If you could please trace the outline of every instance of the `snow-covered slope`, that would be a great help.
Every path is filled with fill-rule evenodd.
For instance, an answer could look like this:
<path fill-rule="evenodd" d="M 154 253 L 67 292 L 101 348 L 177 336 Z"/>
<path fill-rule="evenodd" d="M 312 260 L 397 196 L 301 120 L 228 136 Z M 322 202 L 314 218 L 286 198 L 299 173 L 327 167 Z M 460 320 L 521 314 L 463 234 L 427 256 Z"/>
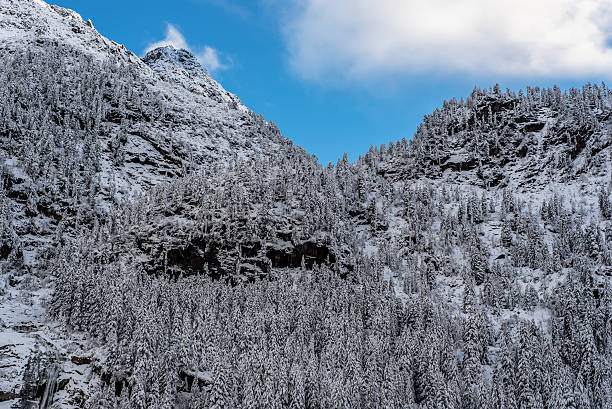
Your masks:
<path fill-rule="evenodd" d="M 522 193 L 538 193 L 572 189 L 591 196 L 597 196 L 601 183 L 609 183 L 612 172 L 612 126 L 609 91 L 605 86 L 586 85 L 581 94 L 577 89 L 564 96 L 559 88 L 549 89 L 529 88 L 518 96 L 512 92 L 503 93 L 499 90 L 475 90 L 463 105 L 455 101 L 445 102 L 444 107 L 427 116 L 408 147 L 406 140 L 389 145 L 390 152 L 384 154 L 385 159 L 378 165 L 378 172 L 394 179 L 426 178 L 487 188 L 509 188 Z"/>
<path fill-rule="evenodd" d="M 101 59 L 105 59 L 107 53 L 112 53 L 124 61 L 137 61 L 137 57 L 123 48 L 118 44 L 106 39 L 97 33 L 90 21 L 86 22 L 74 11 L 57 6 L 51 6 L 42 1 L 36 0 L 2 0 L 0 4 L 2 11 L 0 38 L 2 42 L 0 46 L 2 50 L 9 51 L 26 46 L 37 46 L 62 43 L 78 49 L 82 53 Z"/>
<path fill-rule="evenodd" d="M 142 60 L 122 46 L 101 36 L 89 21 L 84 21 L 76 12 L 35 0 L 0 0 L 0 125 L 0 165 L 2 176 L 3 229 L 2 244 L 3 283 L 37 294 L 50 285 L 46 269 L 57 248 L 78 229 L 91 225 L 97 217 L 104 219 L 109 207 L 147 191 L 151 187 L 197 169 L 201 171 L 227 167 L 236 157 L 246 161 L 273 157 L 281 147 L 298 152 L 287 139 L 283 138 L 276 127 L 244 106 L 237 97 L 225 91 L 187 51 L 168 48 L 153 50 Z M 44 297 L 14 297 L 9 290 L 1 298 L 8 311 L 24 310 L 31 301 L 40 311 Z M 19 390 L 22 369 L 28 358 L 20 353 L 21 366 L 8 362 L 0 378 L 8 378 L 12 386 L 1 391 Z M 31 323 L 23 326 L 20 316 L 2 320 L 9 333 L 12 327 L 40 328 L 42 314 L 22 318 Z M 35 331 L 31 331 L 29 346 L 37 345 Z M 15 281 L 8 276 L 24 276 Z"/>
<path fill-rule="evenodd" d="M 161 78 L 167 82 L 181 85 L 190 92 L 205 96 L 219 103 L 226 103 L 234 108 L 247 113 L 248 110 L 241 102 L 238 97 L 228 92 L 217 82 L 211 77 L 204 67 L 202 67 L 193 54 L 186 50 L 177 50 L 171 47 L 162 47 L 151 51 L 144 57 L 143 61 L 155 71 Z"/>
<path fill-rule="evenodd" d="M 0 407 L 258 408 L 397 407 L 422 408 L 568 408 L 593 409 L 612 408 L 612 191 L 611 138 L 612 92 L 604 85 L 587 85 L 579 90 L 529 88 L 525 91 L 476 90 L 464 101 L 451 100 L 425 119 L 413 139 L 373 148 L 354 164 L 345 159 L 326 169 L 220 86 L 188 51 L 160 47 L 141 59 L 98 33 L 74 12 L 33 0 L 0 0 L 0 231 Z"/>
<path fill-rule="evenodd" d="M 10 181 L 7 195 L 26 205 L 13 209 L 25 219 L 44 218 L 38 228 L 51 234 L 68 208 L 61 204 L 73 200 L 83 205 L 83 211 L 102 211 L 113 201 L 134 196 L 161 182 L 186 173 L 190 169 L 224 166 L 235 157 L 245 160 L 272 155 L 280 146 L 291 143 L 282 137 L 276 127 L 246 108 L 237 97 L 229 93 L 213 80 L 188 51 L 165 48 L 153 50 L 142 60 L 119 45 L 104 38 L 74 12 L 33 0 L 20 1 L 2 0 L 0 18 L 0 57 L 5 68 L 0 75 L 3 83 L 8 85 L 1 94 L 3 110 L 0 157 Z M 17 231 L 20 238 L 28 233 Z M 32 214 L 25 215 L 26 206 Z M 38 192 L 43 203 L 37 202 Z"/>

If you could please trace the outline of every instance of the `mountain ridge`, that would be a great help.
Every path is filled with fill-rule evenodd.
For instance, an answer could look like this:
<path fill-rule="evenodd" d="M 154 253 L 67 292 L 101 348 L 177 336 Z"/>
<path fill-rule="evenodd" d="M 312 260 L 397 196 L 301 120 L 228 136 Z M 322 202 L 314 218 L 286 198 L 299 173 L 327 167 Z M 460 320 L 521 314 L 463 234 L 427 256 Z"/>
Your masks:
<path fill-rule="evenodd" d="M 246 407 L 352 407 L 597 409 L 612 407 L 610 360 L 612 353 L 612 173 L 610 169 L 612 93 L 605 85 L 585 85 L 582 90 L 528 88 L 519 92 L 477 89 L 463 101 L 450 100 L 425 118 L 414 138 L 371 149 L 355 163 L 341 158 L 335 167 L 324 167 L 218 84 L 188 51 L 166 47 L 150 51 L 142 60 L 99 34 L 76 13 L 37 1 L 0 0 L 0 82 L 7 86 L 0 94 L 0 342 L 0 407 Z"/>
<path fill-rule="evenodd" d="M 597 104 L 606 104 L 608 113 L 598 106 L 591 115 L 580 119 L 578 124 L 572 123 L 573 110 L 567 90 L 564 94 L 557 88 L 552 89 L 528 88 L 529 97 L 524 96 L 522 90 L 520 98 L 509 90 L 504 93 L 498 90 L 475 90 L 469 98 L 467 105 L 462 106 L 455 101 L 445 102 L 444 107 L 427 116 L 410 145 L 414 145 L 411 154 L 406 155 L 406 144 L 399 141 L 395 144 L 399 152 L 380 171 L 393 177 L 410 177 L 411 170 L 418 170 L 423 176 L 439 177 L 444 180 L 472 173 L 471 178 L 474 184 L 484 187 L 509 187 L 537 191 L 555 184 L 567 184 L 581 175 L 609 180 L 612 169 L 604 164 L 610 163 L 610 151 L 609 91 L 605 84 L 601 86 L 589 84 L 584 87 L 594 94 L 604 94 Z M 449 111 L 463 110 L 467 107 L 469 113 L 455 116 L 456 123 L 445 123 Z M 528 112 L 527 104 L 542 105 L 537 111 Z M 583 184 L 580 188 L 595 196 L 597 192 L 587 190 L 593 185 Z M 584 112 L 590 112 L 590 107 L 578 107 Z M 432 155 L 427 151 L 439 146 Z M 521 180 L 517 180 L 521 173 L 527 175 Z M 544 173 L 547 177 L 536 177 Z"/>

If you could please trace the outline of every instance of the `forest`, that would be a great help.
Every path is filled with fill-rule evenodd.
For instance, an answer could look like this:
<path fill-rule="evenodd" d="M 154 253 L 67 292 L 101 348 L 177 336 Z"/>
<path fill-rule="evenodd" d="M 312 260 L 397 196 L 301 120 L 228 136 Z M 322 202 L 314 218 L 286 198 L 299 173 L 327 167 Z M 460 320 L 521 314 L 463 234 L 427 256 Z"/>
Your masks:
<path fill-rule="evenodd" d="M 280 134 L 276 125 L 244 107 L 238 98 L 224 91 L 186 50 L 156 49 L 140 60 L 106 39 L 95 42 L 102 56 L 88 54 L 70 42 L 44 40 L 20 45 L 9 53 L 0 53 L 0 312 L 3 327 L 0 338 L 24 336 L 36 347 L 0 371 L 0 398 L 22 408 L 250 408 L 612 409 L 612 91 L 604 83 L 569 89 L 529 87 L 519 91 L 475 88 L 467 97 L 446 101 L 422 122 L 413 137 L 374 147 L 353 162 L 345 156 L 328 166 Z M 3 309 L 18 306 L 44 311 L 31 328 L 11 322 Z M 91 43 L 102 36 L 60 14 L 48 14 Z M 3 389 L 7 380 L 16 379 L 12 392 Z"/>

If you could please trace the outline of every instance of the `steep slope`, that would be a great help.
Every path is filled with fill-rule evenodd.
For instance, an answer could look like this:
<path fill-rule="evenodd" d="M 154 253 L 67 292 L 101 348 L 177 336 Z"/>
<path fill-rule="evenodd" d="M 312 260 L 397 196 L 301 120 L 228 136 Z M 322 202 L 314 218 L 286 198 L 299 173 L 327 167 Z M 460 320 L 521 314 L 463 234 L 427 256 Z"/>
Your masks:
<path fill-rule="evenodd" d="M 277 150 L 280 159 L 254 162 L 236 161 L 229 168 L 216 172 L 198 172 L 152 189 L 147 194 L 113 213 L 92 231 L 90 246 L 95 259 L 121 260 L 134 270 L 157 276 L 174 276 L 204 275 L 237 283 L 275 276 L 275 270 L 282 268 L 311 268 L 315 265 L 333 266 L 345 275 L 353 268 L 353 246 L 343 233 L 351 230 L 352 220 L 337 216 L 343 212 L 344 201 L 333 180 L 315 160 L 292 149 Z"/>
<path fill-rule="evenodd" d="M 37 227 L 50 234 L 65 212 L 72 212 L 78 208 L 85 212 L 102 210 L 114 200 L 135 195 L 158 183 L 183 174 L 190 168 L 225 166 L 232 157 L 247 159 L 269 154 L 288 142 L 275 127 L 256 115 L 214 81 L 189 52 L 170 48 L 154 50 L 142 61 L 124 48 L 100 36 L 90 24 L 86 23 L 74 12 L 33 0 L 23 1 L 3 0 L 1 17 L 2 82 L 7 85 L 1 94 L 2 118 L 0 126 L 2 162 L 6 177 L 7 197 L 16 199 L 17 219 L 44 219 Z M 18 230 L 20 238 L 28 234 Z"/>
<path fill-rule="evenodd" d="M 142 60 L 102 36 L 73 12 L 32 0 L 21 2 L 0 0 L 1 83 L 8 85 L 0 94 L 0 128 L 3 190 L 0 199 L 2 282 L 0 294 L 0 406 L 109 408 L 328 407 L 494 408 L 612 408 L 612 215 L 609 126 L 612 93 L 603 85 L 569 90 L 529 88 L 525 91 L 476 90 L 464 101 L 450 101 L 425 119 L 413 139 L 374 148 L 354 163 L 341 159 L 334 168 L 324 168 L 215 82 L 188 51 L 163 48 L 152 51 Z"/>
<path fill-rule="evenodd" d="M 508 183 L 486 184 L 476 167 L 435 173 L 438 163 L 423 158 L 418 137 L 411 146 L 373 149 L 354 164 L 342 159 L 333 170 L 285 153 L 283 163 L 237 163 L 215 175 L 194 173 L 148 193 L 141 200 L 123 208 L 91 234 L 89 230 L 67 247 L 55 267 L 59 280 L 49 311 L 66 326 L 92 333 L 108 353 L 96 361 L 102 376 L 90 393 L 109 404 L 126 401 L 145 407 L 160 401 L 179 407 L 213 406 L 220 401 L 229 406 L 334 407 L 338 401 L 345 407 L 490 408 L 527 407 L 562 408 L 571 405 L 587 408 L 610 408 L 612 379 L 608 364 L 612 347 L 612 209 L 610 175 L 597 157 L 609 154 L 606 134 L 579 127 L 588 146 L 603 146 L 575 156 L 585 163 L 584 177 L 574 174 L 577 162 L 539 164 L 520 154 L 522 142 L 531 140 L 520 131 L 508 136 L 502 147 L 509 158 L 508 168 L 482 153 L 480 161 L 509 174 Z M 325 246 L 346 265 L 303 254 L 302 262 L 292 256 L 300 244 L 314 236 L 326 237 Z M 473 102 L 457 104 L 458 117 L 446 118 L 457 122 L 497 98 L 492 91 L 479 91 Z M 467 138 L 453 148 L 432 144 L 427 155 L 476 155 L 476 145 Z M 573 146 L 554 137 L 546 141 L 544 156 Z M 192 253 L 201 241 L 214 240 L 223 251 Z M 612 106 L 607 101 L 587 108 L 607 116 Z M 294 262 L 280 263 L 266 252 L 274 248 Z M 539 102 L 523 113 L 531 117 L 544 110 Z M 538 166 L 543 172 L 530 179 L 527 166 Z M 573 90 L 559 102 L 568 106 Z M 570 127 L 576 126 L 568 115 L 563 121 Z M 477 128 L 470 135 L 485 139 Z M 221 253 L 228 267 L 218 266 Z"/>
<path fill-rule="evenodd" d="M 9 397 L 19 392 L 23 371 L 29 352 L 38 349 L 55 355 L 67 341 L 62 335 L 53 335 L 42 325 L 45 315 L 43 306 L 54 285 L 48 273 L 48 261 L 54 257 L 56 250 L 79 230 L 92 228 L 115 204 L 137 196 L 158 184 L 197 169 L 205 171 L 226 167 L 237 157 L 244 161 L 272 157 L 279 149 L 295 150 L 291 142 L 281 136 L 276 127 L 251 111 L 213 79 L 188 51 L 169 48 L 153 50 L 142 60 L 122 46 L 105 38 L 73 11 L 34 0 L 0 0 L 0 131 L 1 215 L 0 262 L 2 266 L 2 317 L 4 354 L 0 376 L 3 381 L 0 391 L 2 396 Z M 62 357 L 70 373 L 70 360 Z"/>
<path fill-rule="evenodd" d="M 477 186 L 499 188 L 507 187 L 524 193 L 546 191 L 571 187 L 590 195 L 597 195 L 598 182 L 607 183 L 612 172 L 610 149 L 612 138 L 610 110 L 610 93 L 606 86 L 589 84 L 581 91 L 574 89 L 564 95 L 558 87 L 551 89 L 529 88 L 518 95 L 511 91 L 501 92 L 497 87 L 493 90 L 475 90 L 465 102 L 454 99 L 427 116 L 410 143 L 410 150 L 406 141 L 390 144 L 377 168 L 380 173 L 394 179 L 425 177 L 453 183 L 465 183 Z"/>

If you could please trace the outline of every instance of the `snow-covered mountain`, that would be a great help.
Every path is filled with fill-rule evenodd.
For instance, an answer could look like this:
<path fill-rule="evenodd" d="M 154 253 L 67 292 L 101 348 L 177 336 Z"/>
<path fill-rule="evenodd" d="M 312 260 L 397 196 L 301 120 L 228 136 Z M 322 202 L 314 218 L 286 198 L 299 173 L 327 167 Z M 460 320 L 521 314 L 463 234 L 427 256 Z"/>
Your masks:
<path fill-rule="evenodd" d="M 0 59 L 2 64 L 0 98 L 0 160 L 2 164 L 3 189 L 2 193 L 3 215 L 2 257 L 16 274 L 33 273 L 33 281 L 43 281 L 58 238 L 91 223 L 108 212 L 109 207 L 142 194 L 153 186 L 197 169 L 204 172 L 228 166 L 236 157 L 246 161 L 272 157 L 281 149 L 301 151 L 280 135 L 276 127 L 245 107 L 237 97 L 225 91 L 187 51 L 168 48 L 153 50 L 142 60 L 122 46 L 101 36 L 90 21 L 84 21 L 76 12 L 33 0 L 1 0 L 0 5 Z M 15 386 L 22 382 L 20 372 L 9 365 L 5 375 Z M 4 322 L 20 322 L 14 310 L 8 310 Z"/>
<path fill-rule="evenodd" d="M 184 174 L 191 169 L 222 167 L 235 158 L 246 160 L 273 155 L 280 147 L 291 143 L 282 137 L 275 126 L 246 108 L 237 97 L 225 91 L 187 51 L 168 48 L 153 50 L 142 60 L 121 46 L 104 38 L 74 12 L 37 1 L 2 1 L 1 19 L 2 83 L 6 84 L 2 93 L 2 159 L 9 182 L 7 195 L 17 197 L 16 218 L 35 221 L 40 233 L 52 234 L 64 213 L 80 208 L 87 213 L 104 211 L 111 202 L 135 196 L 162 182 Z M 18 235 L 23 238 L 29 233 L 19 230 Z M 26 237 L 25 251 L 31 251 Z"/>
<path fill-rule="evenodd" d="M 488 188 L 510 188 L 523 193 L 551 191 L 571 187 L 594 196 L 602 183 L 607 183 L 612 170 L 612 162 L 609 148 L 612 143 L 612 124 L 609 113 L 609 101 L 606 87 L 588 84 L 581 92 L 575 89 L 567 96 L 557 87 L 551 89 L 529 88 L 518 95 L 511 91 L 502 92 L 497 87 L 489 92 L 476 90 L 461 104 L 453 100 L 426 117 L 412 140 L 410 150 L 404 140 L 392 145 L 389 159 L 379 165 L 379 172 L 391 178 L 401 180 L 422 177 L 453 183 L 465 183 Z"/>
<path fill-rule="evenodd" d="M 413 138 L 373 148 L 352 164 L 345 158 L 327 169 L 220 86 L 187 50 L 154 49 L 142 59 L 100 35 L 76 13 L 35 0 L 0 0 L 0 160 L 2 164 L 0 202 L 0 407 L 255 408 L 612 408 L 612 200 L 611 130 L 612 92 L 603 84 L 569 90 L 529 88 L 521 92 L 476 89 L 465 99 L 449 101 L 426 117 Z"/>

